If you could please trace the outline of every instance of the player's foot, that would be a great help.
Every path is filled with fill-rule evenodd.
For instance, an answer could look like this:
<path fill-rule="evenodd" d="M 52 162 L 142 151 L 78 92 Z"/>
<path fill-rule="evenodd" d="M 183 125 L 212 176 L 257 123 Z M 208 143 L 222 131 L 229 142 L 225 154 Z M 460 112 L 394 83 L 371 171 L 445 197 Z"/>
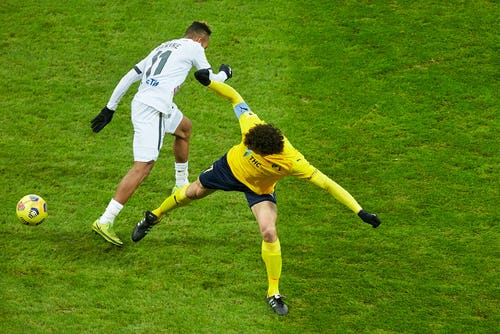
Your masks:
<path fill-rule="evenodd" d="M 146 236 L 153 227 L 155 225 L 159 222 L 159 220 L 157 216 L 151 212 L 150 211 L 146 211 L 145 213 L 145 217 L 137 224 L 132 233 L 132 239 L 135 243 L 136 242 L 140 240 Z"/>
<path fill-rule="evenodd" d="M 114 231 L 113 226 L 114 225 L 110 222 L 104 223 L 106 224 L 101 224 L 98 219 L 93 223 L 92 227 L 94 231 L 100 235 L 107 241 L 113 244 L 118 246 L 122 246 L 124 244 L 123 243 Z"/>
<path fill-rule="evenodd" d="M 288 307 L 284 302 L 283 300 L 285 297 L 279 294 L 277 294 L 266 298 L 267 303 L 268 303 L 276 314 L 283 316 L 288 314 Z"/>

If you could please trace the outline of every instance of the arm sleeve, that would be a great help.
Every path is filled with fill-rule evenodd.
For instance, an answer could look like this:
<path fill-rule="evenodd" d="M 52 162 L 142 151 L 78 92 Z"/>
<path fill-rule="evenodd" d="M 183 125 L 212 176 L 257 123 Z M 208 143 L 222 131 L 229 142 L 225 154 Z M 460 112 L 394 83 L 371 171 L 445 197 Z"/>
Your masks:
<path fill-rule="evenodd" d="M 194 59 L 193 64 L 197 70 L 204 69 L 208 69 L 209 71 L 209 79 L 215 81 L 223 82 L 228 79 L 227 78 L 227 74 L 223 71 L 218 72 L 220 73 L 215 74 L 212 69 L 210 64 L 207 59 L 206 56 L 204 49 L 201 46 L 197 45 L 195 53 L 196 55 Z"/>
<path fill-rule="evenodd" d="M 218 73 L 217 74 L 213 73 L 212 69 L 209 69 L 209 76 L 210 80 L 221 82 L 223 82 L 227 80 L 227 74 L 223 71 L 221 71 Z"/>
<path fill-rule="evenodd" d="M 193 48 L 191 49 L 194 55 L 193 62 L 193 64 L 197 70 L 204 69 L 211 69 L 211 66 L 206 57 L 205 50 L 197 43 L 195 43 Z"/>
<path fill-rule="evenodd" d="M 117 106 L 124 95 L 132 84 L 140 80 L 142 76 L 142 73 L 136 65 L 134 68 L 129 71 L 126 75 L 122 77 L 120 81 L 115 88 L 107 104 L 107 107 L 112 110 L 116 110 Z"/>
<path fill-rule="evenodd" d="M 215 81 L 211 80 L 210 84 L 206 87 L 208 87 L 220 96 L 225 99 L 229 101 L 232 105 L 234 107 L 241 103 L 244 103 L 244 101 L 240 94 L 232 87 L 222 82 Z"/>
<path fill-rule="evenodd" d="M 321 188 L 326 190 L 337 200 L 349 208 L 355 213 L 357 214 L 362 208 L 349 192 L 348 192 L 342 187 L 334 181 L 317 169 L 308 180 L 308 181 Z"/>

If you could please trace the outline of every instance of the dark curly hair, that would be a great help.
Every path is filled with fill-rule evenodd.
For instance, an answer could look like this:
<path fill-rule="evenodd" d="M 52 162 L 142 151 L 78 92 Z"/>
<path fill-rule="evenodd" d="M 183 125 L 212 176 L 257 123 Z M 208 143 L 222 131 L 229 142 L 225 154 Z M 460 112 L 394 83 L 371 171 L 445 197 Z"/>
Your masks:
<path fill-rule="evenodd" d="M 270 124 L 257 124 L 249 130 L 245 137 L 244 142 L 247 148 L 251 150 L 260 155 L 268 155 L 280 153 L 283 151 L 284 145 L 284 137 L 279 129 Z"/>

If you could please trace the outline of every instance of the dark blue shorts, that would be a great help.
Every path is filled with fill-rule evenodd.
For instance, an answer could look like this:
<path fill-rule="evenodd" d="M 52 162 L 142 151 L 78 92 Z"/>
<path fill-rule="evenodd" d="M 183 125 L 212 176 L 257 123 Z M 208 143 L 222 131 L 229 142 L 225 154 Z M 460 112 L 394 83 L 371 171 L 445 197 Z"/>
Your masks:
<path fill-rule="evenodd" d="M 260 195 L 256 194 L 245 185 L 235 178 L 228 164 L 226 154 L 215 162 L 207 169 L 198 176 L 201 183 L 205 188 L 210 189 L 229 191 L 236 191 L 243 192 L 245 195 L 248 203 L 250 207 L 260 202 L 266 201 L 270 201 L 276 204 L 277 203 L 275 193 Z"/>

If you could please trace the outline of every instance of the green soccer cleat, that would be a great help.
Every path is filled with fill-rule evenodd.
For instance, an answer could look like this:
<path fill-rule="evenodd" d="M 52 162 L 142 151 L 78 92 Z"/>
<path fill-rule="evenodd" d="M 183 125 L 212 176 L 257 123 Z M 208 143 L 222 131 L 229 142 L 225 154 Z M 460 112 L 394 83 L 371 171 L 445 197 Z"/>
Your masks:
<path fill-rule="evenodd" d="M 101 224 L 98 219 L 93 223 L 92 227 L 94 231 L 100 235 L 107 241 L 113 244 L 118 246 L 122 246 L 124 244 L 123 243 L 114 231 L 113 226 L 110 222 L 104 223 L 106 224 Z"/>
<path fill-rule="evenodd" d="M 266 298 L 267 303 L 269 304 L 275 313 L 281 316 L 287 315 L 288 313 L 288 306 L 284 303 L 283 299 L 285 298 L 284 296 L 277 294 Z"/>

